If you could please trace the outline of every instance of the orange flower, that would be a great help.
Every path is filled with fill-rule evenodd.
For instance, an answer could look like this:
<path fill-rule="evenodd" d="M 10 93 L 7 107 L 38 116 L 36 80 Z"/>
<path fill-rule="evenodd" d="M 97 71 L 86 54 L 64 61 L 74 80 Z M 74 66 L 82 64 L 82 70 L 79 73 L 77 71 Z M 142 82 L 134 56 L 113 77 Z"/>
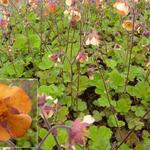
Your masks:
<path fill-rule="evenodd" d="M 5 6 L 8 6 L 9 2 L 9 0 L 0 0 L 0 3 Z"/>
<path fill-rule="evenodd" d="M 30 127 L 32 121 L 31 117 L 26 113 L 29 113 L 31 110 L 31 101 L 30 99 L 24 91 L 24 90 L 18 87 L 11 87 L 7 85 L 1 84 L 0 85 L 0 141 L 6 141 L 10 139 L 11 138 L 16 138 L 24 136 L 24 135 L 29 127 Z"/>
<path fill-rule="evenodd" d="M 117 10 L 118 14 L 125 16 L 128 15 L 128 14 L 130 10 L 129 11 L 129 6 L 127 2 L 117 2 L 113 5 Z"/>
<path fill-rule="evenodd" d="M 56 4 L 53 2 L 48 2 L 46 5 L 49 12 L 52 13 L 56 12 L 57 8 Z"/>
<path fill-rule="evenodd" d="M 125 20 L 122 25 L 122 27 L 128 31 L 132 31 L 133 29 L 133 21 L 131 20 Z"/>

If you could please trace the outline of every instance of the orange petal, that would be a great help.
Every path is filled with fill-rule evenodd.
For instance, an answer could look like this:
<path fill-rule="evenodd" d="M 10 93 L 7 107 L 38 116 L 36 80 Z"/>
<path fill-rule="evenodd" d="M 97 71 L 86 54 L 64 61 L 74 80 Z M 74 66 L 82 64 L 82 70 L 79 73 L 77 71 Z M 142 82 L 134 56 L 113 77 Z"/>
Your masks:
<path fill-rule="evenodd" d="M 16 115 L 9 114 L 8 117 L 8 124 L 9 130 L 11 137 L 16 138 L 24 136 L 27 131 L 30 127 L 32 122 L 32 120 L 30 116 L 26 114 L 22 114 Z"/>
<path fill-rule="evenodd" d="M 23 113 L 27 113 L 31 111 L 31 107 L 32 107 L 31 101 L 29 97 L 22 88 L 18 87 L 12 87 L 2 84 L 0 84 L 0 99 L 6 99 L 6 103 L 10 106 L 11 106 L 19 110 L 19 112 Z"/>
<path fill-rule="evenodd" d="M 4 84 L 0 84 L 0 99 L 1 101 L 4 97 L 5 93 L 9 88 L 10 90 L 10 87 Z"/>
<path fill-rule="evenodd" d="M 10 138 L 10 136 L 8 132 L 1 126 L 0 127 L 0 141 L 8 141 Z"/>

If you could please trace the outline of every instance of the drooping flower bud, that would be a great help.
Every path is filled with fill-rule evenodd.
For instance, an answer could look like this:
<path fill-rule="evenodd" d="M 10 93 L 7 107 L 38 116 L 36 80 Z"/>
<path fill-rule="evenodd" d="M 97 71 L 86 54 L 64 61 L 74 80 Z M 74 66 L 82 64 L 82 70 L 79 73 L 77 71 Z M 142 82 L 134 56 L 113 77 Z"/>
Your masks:
<path fill-rule="evenodd" d="M 82 52 L 79 52 L 76 58 L 76 62 L 77 61 L 81 63 L 86 62 L 84 61 L 88 61 L 88 54 L 84 51 L 80 51 Z"/>
<path fill-rule="evenodd" d="M 98 33 L 94 28 L 92 32 L 88 34 L 88 37 L 86 41 L 86 45 L 93 45 L 98 46 L 100 42 L 99 38 L 100 38 Z"/>
<path fill-rule="evenodd" d="M 70 145 L 79 144 L 83 145 L 85 143 L 86 137 L 86 131 L 87 127 L 91 125 L 95 120 L 94 119 L 91 115 L 88 115 L 84 117 L 82 122 L 81 120 L 80 122 L 80 119 L 77 119 L 73 122 L 70 130 L 68 130 L 69 138 L 69 143 Z"/>
<path fill-rule="evenodd" d="M 0 19 L 0 28 L 2 29 L 6 29 L 8 25 L 8 20 L 4 19 Z"/>
<path fill-rule="evenodd" d="M 50 60 L 56 64 L 56 65 L 61 62 L 60 55 L 58 54 L 53 54 L 48 56 Z"/>
<path fill-rule="evenodd" d="M 150 31 L 144 31 L 143 34 L 144 36 L 149 37 L 150 37 Z"/>

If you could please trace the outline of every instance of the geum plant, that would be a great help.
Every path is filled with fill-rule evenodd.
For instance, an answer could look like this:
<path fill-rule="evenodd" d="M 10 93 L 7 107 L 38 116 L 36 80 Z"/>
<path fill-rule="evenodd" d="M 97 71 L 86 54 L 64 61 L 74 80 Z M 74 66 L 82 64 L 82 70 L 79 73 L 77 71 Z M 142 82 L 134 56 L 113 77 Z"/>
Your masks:
<path fill-rule="evenodd" d="M 83 149 L 98 150 L 123 149 L 128 150 L 133 149 L 137 150 L 142 149 L 149 149 L 150 144 L 149 123 L 149 113 L 150 97 L 149 78 L 150 71 L 149 54 L 150 44 L 149 46 L 150 37 L 149 20 L 150 16 L 148 0 L 139 1 L 135 0 L 102 1 L 98 0 L 94 1 L 86 0 L 82 1 L 72 0 L 61 1 L 43 0 L 15 1 L 10 0 L 6 1 L 1 1 L 2 7 L 0 22 L 1 32 L 1 55 L 0 59 L 1 65 L 0 72 L 0 76 L 4 78 L 8 77 L 39 78 L 39 115 L 38 119 L 39 123 L 39 142 L 38 149 Z"/>

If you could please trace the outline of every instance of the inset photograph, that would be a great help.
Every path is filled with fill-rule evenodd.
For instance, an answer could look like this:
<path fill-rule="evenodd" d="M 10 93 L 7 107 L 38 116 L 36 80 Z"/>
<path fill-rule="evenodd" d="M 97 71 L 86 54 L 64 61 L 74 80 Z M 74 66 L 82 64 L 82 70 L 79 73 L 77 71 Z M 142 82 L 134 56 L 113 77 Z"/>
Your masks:
<path fill-rule="evenodd" d="M 17 79 L 10 80 L 4 79 L 5 80 L 0 80 L 0 147 L 2 148 L 7 147 L 9 150 L 9 147 L 16 148 L 29 148 L 36 147 L 37 143 L 37 80 L 31 79 L 27 80 Z"/>

